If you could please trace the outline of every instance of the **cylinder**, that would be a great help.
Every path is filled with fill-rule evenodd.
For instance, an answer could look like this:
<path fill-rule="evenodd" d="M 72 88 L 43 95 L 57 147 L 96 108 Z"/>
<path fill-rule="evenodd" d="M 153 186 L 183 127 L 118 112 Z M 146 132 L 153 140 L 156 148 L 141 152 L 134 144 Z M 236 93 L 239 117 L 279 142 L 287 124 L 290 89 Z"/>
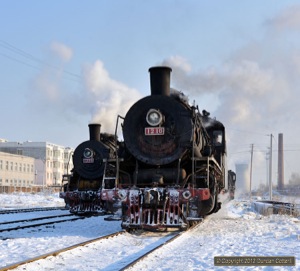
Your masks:
<path fill-rule="evenodd" d="M 150 77 L 150 81 L 151 95 L 162 95 L 169 96 L 170 94 L 170 76 L 172 69 L 169 67 L 163 66 L 159 66 L 157 67 L 152 67 L 149 69 Z"/>
<path fill-rule="evenodd" d="M 89 126 L 90 140 L 93 140 L 101 142 L 100 141 L 100 130 L 101 126 L 100 124 L 92 123 L 87 126 Z"/>

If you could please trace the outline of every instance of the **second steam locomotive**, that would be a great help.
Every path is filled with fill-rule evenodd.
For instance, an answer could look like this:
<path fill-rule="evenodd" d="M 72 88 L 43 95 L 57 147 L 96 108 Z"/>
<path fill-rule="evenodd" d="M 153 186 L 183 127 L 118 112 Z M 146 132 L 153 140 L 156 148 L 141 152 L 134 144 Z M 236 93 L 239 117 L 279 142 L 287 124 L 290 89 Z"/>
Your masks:
<path fill-rule="evenodd" d="M 170 82 L 171 68 L 162 66 L 149 68 L 150 76 L 151 95 L 145 97 L 136 102 L 128 111 L 123 119 L 122 130 L 124 141 L 120 142 L 113 135 L 108 142 L 96 138 L 101 131 L 91 132 L 90 140 L 83 143 L 77 147 L 73 155 L 74 167 L 70 184 L 77 184 L 72 189 L 68 188 L 66 192 L 72 195 L 69 199 L 76 197 L 76 201 L 72 200 L 71 205 L 77 210 L 105 211 L 119 216 L 123 229 L 141 228 L 146 229 L 187 228 L 204 217 L 219 210 L 221 205 L 217 197 L 226 186 L 226 146 L 224 125 L 219 121 L 210 117 L 208 112 L 204 110 L 200 113 L 198 106 L 189 104 L 183 93 L 170 88 Z"/>

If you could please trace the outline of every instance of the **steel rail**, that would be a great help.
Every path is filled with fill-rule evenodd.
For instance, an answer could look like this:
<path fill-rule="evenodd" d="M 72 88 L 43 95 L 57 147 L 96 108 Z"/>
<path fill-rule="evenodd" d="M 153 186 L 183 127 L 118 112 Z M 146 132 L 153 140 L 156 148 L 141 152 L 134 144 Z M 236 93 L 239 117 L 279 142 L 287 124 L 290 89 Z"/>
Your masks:
<path fill-rule="evenodd" d="M 55 210 L 69 210 L 64 207 L 43 207 L 39 208 L 28 208 L 16 209 L 0 210 L 0 215 L 3 214 L 17 213 L 28 212 L 46 211 Z"/>
<path fill-rule="evenodd" d="M 155 247 L 131 262 L 122 268 L 118 270 L 120 271 L 124 271 L 129 268 L 134 266 L 136 264 L 141 261 L 146 257 L 155 251 L 166 245 L 170 243 L 179 237 L 186 232 L 191 230 L 200 224 L 202 221 L 198 223 L 197 223 L 190 227 L 189 228 L 187 231 L 180 231 L 175 233 L 172 237 L 161 244 Z"/>
<path fill-rule="evenodd" d="M 29 228 L 42 226 L 47 225 L 59 223 L 71 221 L 75 221 L 80 219 L 84 219 L 87 217 L 77 217 L 75 218 L 69 219 L 59 220 L 43 223 L 34 224 L 22 226 L 13 227 L 13 228 L 0 229 L 0 232 L 10 231 L 24 229 Z"/>
<path fill-rule="evenodd" d="M 64 252 L 83 246 L 102 240 L 117 236 L 126 233 L 126 232 L 127 231 L 124 230 L 117 232 L 107 235 L 88 240 L 89 241 L 82 242 L 65 248 L 61 249 L 48 253 L 35 257 L 19 262 L 9 265 L 2 267 L 0 267 L 0 271 L 5 271 L 16 268 L 22 265 L 37 261 L 41 259 L 44 259 L 51 256 L 56 256 Z M 123 271 L 133 266 L 137 263 L 141 261 L 150 254 L 162 247 L 170 243 L 179 237 L 186 232 L 191 230 L 200 224 L 201 224 L 201 222 L 192 226 L 186 231 L 180 231 L 172 232 L 169 234 L 170 238 L 162 243 L 151 249 L 147 252 L 137 258 L 124 266 L 124 267 L 120 269 L 118 269 Z"/>
<path fill-rule="evenodd" d="M 0 225 L 12 224 L 26 222 L 41 220 L 49 219 L 53 218 L 62 217 L 71 216 L 75 216 L 72 214 L 65 214 L 63 215 L 56 215 L 44 217 L 34 218 L 25 219 L 12 221 L 1 222 Z"/>
<path fill-rule="evenodd" d="M 64 252 L 74 249 L 78 247 L 87 245 L 95 242 L 122 234 L 126 233 L 124 232 L 126 231 L 121 231 L 99 237 L 83 242 L 61 249 L 50 252 L 39 256 L 35 257 L 22 261 L 9 265 L 0 268 L 0 271 L 5 271 L 16 268 L 22 265 L 29 263 L 52 256 L 56 256 Z"/>

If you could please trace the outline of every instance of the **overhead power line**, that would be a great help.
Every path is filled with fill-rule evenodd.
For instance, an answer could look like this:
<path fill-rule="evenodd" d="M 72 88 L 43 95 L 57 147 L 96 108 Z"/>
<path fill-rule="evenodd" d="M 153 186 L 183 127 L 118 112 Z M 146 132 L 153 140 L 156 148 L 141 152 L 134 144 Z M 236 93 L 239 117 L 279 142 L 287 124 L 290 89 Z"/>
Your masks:
<path fill-rule="evenodd" d="M 0 56 L 1 55 L 9 59 L 32 68 L 38 69 L 40 70 L 41 68 L 32 64 L 32 63 L 28 62 L 28 60 L 36 64 L 40 64 L 41 65 L 46 66 L 52 69 L 61 71 L 65 74 L 77 79 L 77 83 L 78 81 L 80 82 L 82 78 L 81 76 L 72 72 L 66 70 L 62 70 L 57 66 L 48 63 L 48 62 L 44 61 L 25 51 L 16 47 L 13 45 L 5 41 L 1 40 L 0 41 L 0 47 L 1 47 L 15 54 L 15 55 L 20 56 L 27 60 L 22 60 L 20 59 L 15 56 L 11 56 L 7 54 L 3 53 L 0 52 Z"/>

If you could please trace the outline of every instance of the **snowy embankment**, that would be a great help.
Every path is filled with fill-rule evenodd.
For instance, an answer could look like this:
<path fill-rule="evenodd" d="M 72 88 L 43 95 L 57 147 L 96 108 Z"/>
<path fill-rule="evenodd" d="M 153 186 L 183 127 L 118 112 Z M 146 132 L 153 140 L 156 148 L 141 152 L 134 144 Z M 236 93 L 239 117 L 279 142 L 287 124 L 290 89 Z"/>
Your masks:
<path fill-rule="evenodd" d="M 251 209 L 249 201 L 234 200 L 224 204 L 219 212 L 208 217 L 194 229 L 185 233 L 173 242 L 160 249 L 135 266 L 132 270 L 240 270 L 300 270 L 300 218 L 280 215 L 262 216 Z M 54 229 L 47 229 L 33 233 L 20 231 L 13 239 L 0 240 L 0 250 L 2 251 L 0 259 L 0 266 L 26 258 L 24 255 L 33 256 L 38 253 L 42 254 L 48 250 L 53 251 L 56 247 L 84 240 L 113 230 L 120 229 L 120 222 L 115 221 L 108 224 L 98 217 L 91 220 L 84 220 L 74 227 L 70 224 L 67 230 L 58 226 Z M 58 256 L 56 263 L 56 257 L 51 257 L 51 266 L 47 260 L 39 261 L 38 265 L 39 270 L 118 270 L 122 267 L 120 257 L 113 257 L 117 255 L 126 258 L 126 239 L 119 244 L 114 244 L 114 251 L 108 248 L 100 251 L 92 247 L 84 247 L 84 255 L 82 248 L 72 251 L 72 263 L 70 263 L 70 256 Z M 264 266 L 237 267 L 219 266 L 214 266 L 214 256 L 295 256 L 297 265 L 293 267 L 281 266 L 276 267 Z M 63 205 L 63 201 L 56 195 L 49 195 L 36 197 L 35 195 L 0 195 L 0 210 L 3 206 L 12 207 L 17 205 L 31 207 Z M 137 249 L 142 249 L 149 240 L 140 238 L 136 243 Z M 111 260 L 107 265 L 98 262 L 107 257 L 108 253 Z M 123 237 L 128 239 L 128 243 L 132 243 L 132 236 Z M 21 266 L 18 270 L 24 270 Z M 13 198 L 18 198 L 16 202 Z M 24 200 L 24 205 L 20 202 Z"/>
<path fill-rule="evenodd" d="M 60 198 L 59 197 L 58 193 L 54 194 L 44 193 L 38 193 L 34 194 L 28 193 L 14 193 L 10 194 L 0 194 L 0 210 L 13 209 L 27 208 L 50 207 L 65 207 L 64 200 Z"/>

